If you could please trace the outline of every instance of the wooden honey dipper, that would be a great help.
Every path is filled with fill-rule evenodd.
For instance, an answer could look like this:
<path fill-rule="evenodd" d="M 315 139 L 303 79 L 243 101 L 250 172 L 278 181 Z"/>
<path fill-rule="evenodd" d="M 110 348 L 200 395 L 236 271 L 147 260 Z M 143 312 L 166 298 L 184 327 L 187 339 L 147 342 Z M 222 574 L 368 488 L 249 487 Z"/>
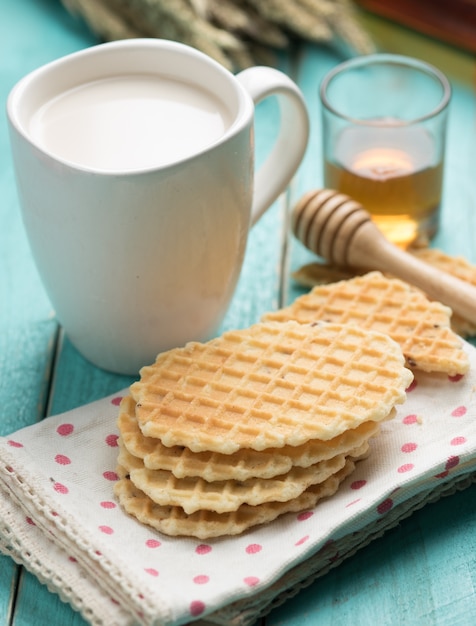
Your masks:
<path fill-rule="evenodd" d="M 291 225 L 293 233 L 310 250 L 338 267 L 350 267 L 387 272 L 421 289 L 432 299 L 442 302 L 466 320 L 476 322 L 476 288 L 471 285 L 416 258 L 391 243 L 380 231 L 372 221 L 369 213 L 357 202 L 348 196 L 331 189 L 318 189 L 306 193 L 293 209 Z"/>

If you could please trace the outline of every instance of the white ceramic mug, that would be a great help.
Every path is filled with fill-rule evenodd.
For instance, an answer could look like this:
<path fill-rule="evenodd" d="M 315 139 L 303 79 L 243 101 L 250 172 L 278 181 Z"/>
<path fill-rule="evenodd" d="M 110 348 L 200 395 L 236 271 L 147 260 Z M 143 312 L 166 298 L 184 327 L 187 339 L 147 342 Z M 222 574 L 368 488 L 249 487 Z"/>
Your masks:
<path fill-rule="evenodd" d="M 250 227 L 286 187 L 300 163 L 307 145 L 309 126 L 307 110 L 298 87 L 284 74 L 271 68 L 254 67 L 235 76 L 207 56 L 183 44 L 155 39 L 134 39 L 98 45 L 59 59 L 30 73 L 12 89 L 7 105 L 13 159 L 24 223 L 39 273 L 61 324 L 77 349 L 97 366 L 120 373 L 136 374 L 141 366 L 154 361 L 157 353 L 192 340 L 205 340 L 214 335 L 226 312 L 239 276 Z M 268 95 L 276 95 L 280 106 L 280 125 L 277 139 L 261 169 L 254 175 L 253 105 Z M 127 101 L 132 82 L 142 82 L 142 89 L 152 88 L 153 94 L 139 92 L 135 102 Z M 160 81 L 169 82 L 170 102 L 162 99 Z M 117 113 L 115 97 L 123 109 Z M 198 113 L 200 98 L 206 100 Z"/>

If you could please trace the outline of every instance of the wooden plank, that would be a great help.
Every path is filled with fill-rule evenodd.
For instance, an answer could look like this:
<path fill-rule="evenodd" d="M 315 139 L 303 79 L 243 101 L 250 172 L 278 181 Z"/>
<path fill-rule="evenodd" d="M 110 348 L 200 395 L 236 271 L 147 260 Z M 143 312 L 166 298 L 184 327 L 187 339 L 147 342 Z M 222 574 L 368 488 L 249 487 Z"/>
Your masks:
<path fill-rule="evenodd" d="M 0 187 L 2 200 L 0 214 L 0 265 L 2 270 L 0 281 L 0 436 L 39 420 L 44 415 L 48 388 L 48 378 L 54 350 L 57 325 L 51 313 L 51 307 L 41 285 L 32 260 L 19 213 L 5 117 L 2 115 L 0 135 Z M 2 19 L 2 48 L 15 53 L 0 55 L 0 100 L 5 103 L 9 92 L 17 80 L 40 63 L 49 59 L 48 54 L 55 54 L 53 46 L 49 48 L 44 42 L 52 43 L 48 37 L 43 40 L 40 30 L 36 31 L 38 21 L 48 24 L 49 16 L 39 4 L 34 2 L 13 3 Z M 2 556 L 0 560 L 0 624 L 11 623 L 18 572 L 18 568 L 9 558 Z M 22 29 L 22 37 L 19 31 L 19 23 Z"/>
<path fill-rule="evenodd" d="M 4 435 L 38 420 L 45 415 L 49 384 L 49 379 L 56 342 L 57 326 L 49 301 L 45 294 L 33 263 L 20 216 L 12 166 L 5 116 L 2 115 L 0 135 L 0 186 L 2 202 L 0 214 L 0 388 L 0 434 Z M 56 3 L 25 0 L 20 3 L 13 3 L 2 17 L 1 36 L 3 53 L 0 57 L 0 99 L 5 103 L 10 89 L 25 74 L 39 65 L 92 42 L 93 38 Z M 7 624 L 12 622 L 19 568 L 7 557 L 0 556 L 0 623 Z M 26 623 L 48 623 L 48 619 L 38 621 L 34 616 Z"/>
<path fill-rule="evenodd" d="M 9 558 L 0 554 L 0 624 L 9 624 L 12 615 L 13 603 L 15 596 L 15 592 L 17 583 L 18 569 L 13 561 Z"/>
<path fill-rule="evenodd" d="M 51 305 L 44 291 L 32 259 L 20 214 L 5 117 L 2 117 L 0 176 L 2 204 L 0 215 L 0 261 L 2 269 L 0 284 L 0 386 L 1 411 L 0 433 L 4 434 L 34 422 L 44 416 L 53 356 L 57 338 L 57 325 Z M 0 97 L 5 102 L 11 88 L 25 74 L 41 64 L 95 42 L 94 38 L 68 15 L 60 5 L 47 2 L 39 3 L 32 0 L 14 4 L 2 21 L 2 48 L 13 53 L 0 55 Z"/>
<path fill-rule="evenodd" d="M 319 98 L 319 86 L 326 73 L 345 59 L 335 52 L 320 46 L 303 46 L 300 53 L 297 81 L 305 97 L 310 114 L 311 124 L 311 133 L 309 145 L 298 176 L 292 189 L 291 206 L 295 204 L 303 194 L 310 190 L 323 187 L 322 147 L 322 132 L 321 108 Z M 290 278 L 290 274 L 303 265 L 316 261 L 316 256 L 308 250 L 288 232 L 288 257 L 285 271 L 284 282 L 285 303 L 290 303 L 298 296 L 307 291 Z"/>
<path fill-rule="evenodd" d="M 18 599 L 15 614 L 14 626 L 42 626 L 47 624 L 50 626 L 87 626 L 88 623 L 82 618 L 80 614 L 74 611 L 60 600 L 59 596 L 49 593 L 47 589 L 32 575 L 25 572 L 21 579 L 18 592 Z"/>

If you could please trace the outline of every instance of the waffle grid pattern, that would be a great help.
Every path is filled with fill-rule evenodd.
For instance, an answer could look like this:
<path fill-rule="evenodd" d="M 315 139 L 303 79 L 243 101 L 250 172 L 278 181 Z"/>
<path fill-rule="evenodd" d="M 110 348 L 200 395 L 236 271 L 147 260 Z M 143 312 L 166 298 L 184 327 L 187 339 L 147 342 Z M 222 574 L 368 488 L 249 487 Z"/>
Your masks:
<path fill-rule="evenodd" d="M 359 447 L 377 434 L 380 428 L 377 422 L 365 422 L 359 426 L 327 441 L 311 440 L 297 447 L 287 446 L 279 449 L 271 448 L 260 452 L 248 449 L 242 449 L 231 455 L 226 455 L 207 451 L 195 453 L 188 448 L 179 446 L 165 447 L 159 439 L 147 438 L 142 435 L 135 417 L 135 404 L 130 396 L 123 399 L 118 420 L 122 443 L 131 455 L 142 459 L 144 467 L 154 471 L 159 469 L 171 471 L 177 478 L 200 477 L 207 481 L 234 480 L 244 481 L 250 478 L 271 478 L 287 472 L 293 467 L 308 467 L 314 464 Z"/>
<path fill-rule="evenodd" d="M 242 504 L 258 505 L 273 501 L 280 502 L 289 500 L 298 496 L 310 485 L 322 482 L 345 466 L 345 455 L 342 454 L 307 468 L 294 467 L 286 474 L 269 479 L 250 478 L 245 481 L 233 481 L 235 480 L 209 482 L 197 477 L 178 479 L 170 472 L 163 470 L 150 470 L 144 467 L 137 467 L 136 461 L 123 447 L 118 458 L 119 464 L 127 470 L 132 482 L 157 504 L 172 506 L 181 506 L 188 515 L 201 509 L 210 510 L 221 513 L 234 511 Z M 360 456 L 366 453 L 369 444 L 365 444 L 358 450 L 352 451 L 351 456 Z"/>
<path fill-rule="evenodd" d="M 127 472 L 118 468 L 119 473 L 123 476 L 115 485 L 115 494 L 124 510 L 135 517 L 141 522 L 169 535 L 174 536 L 183 535 L 194 536 L 200 539 L 207 539 L 224 535 L 237 535 L 254 525 L 268 523 L 285 513 L 296 512 L 314 507 L 321 498 L 333 496 L 340 484 L 355 469 L 355 463 L 348 458 L 343 468 L 323 482 L 309 487 L 296 498 L 285 502 L 270 502 L 255 506 L 243 504 L 235 511 L 227 513 L 217 513 L 212 511 L 200 510 L 190 515 L 186 514 L 182 507 L 157 505 L 126 477 Z"/>
<path fill-rule="evenodd" d="M 207 450 L 230 454 L 242 447 L 258 450 L 289 445 L 297 446 L 313 438 L 327 440 L 367 420 L 378 421 L 384 419 L 393 405 L 404 400 L 404 391 L 412 376 L 403 366 L 403 359 L 399 346 L 386 335 L 366 332 L 357 327 L 328 324 L 317 326 L 288 322 L 258 324 L 245 331 L 232 331 L 206 344 L 192 343 L 182 350 L 174 350 L 160 356 L 155 365 L 141 369 L 141 380 L 131 386 L 131 394 L 136 404 L 136 416 L 142 433 L 148 437 L 159 438 L 165 446 L 183 445 L 195 452 Z"/>

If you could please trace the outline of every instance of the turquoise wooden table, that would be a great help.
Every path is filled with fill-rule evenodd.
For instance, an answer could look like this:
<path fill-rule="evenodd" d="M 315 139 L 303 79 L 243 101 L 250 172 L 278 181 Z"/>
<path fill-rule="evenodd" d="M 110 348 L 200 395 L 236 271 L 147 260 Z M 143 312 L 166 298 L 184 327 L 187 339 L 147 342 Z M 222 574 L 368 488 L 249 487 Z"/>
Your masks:
<path fill-rule="evenodd" d="M 383 625 L 471 625 L 476 623 L 476 486 L 428 506 L 318 580 L 261 620 L 267 626 L 374 624 Z M 0 136 L 0 434 L 7 434 L 51 414 L 62 412 L 114 392 L 128 385 L 133 379 L 104 373 L 83 360 L 62 334 L 34 267 L 21 221 L 13 175 L 4 114 L 1 117 Z M 258 320 L 262 313 L 294 299 L 301 291 L 290 277 L 290 272 L 313 258 L 289 236 L 287 228 L 288 208 L 304 191 L 321 185 L 320 128 L 316 87 L 327 70 L 341 60 L 337 54 L 325 48 L 303 45 L 291 59 L 282 57 L 279 64 L 299 83 L 306 97 L 312 120 L 312 134 L 306 157 L 289 192 L 278 201 L 252 231 L 240 283 L 223 328 L 244 327 Z M 435 245 L 476 262 L 476 131 L 475 64 L 470 56 L 368 15 L 363 17 L 381 49 L 418 56 L 434 62 L 449 75 L 453 85 L 442 223 Z M 0 25 L 0 98 L 3 104 L 13 84 L 33 68 L 65 54 L 97 43 L 93 35 L 53 0 L 20 0 L 7 7 L 4 0 Z M 83 619 L 10 559 L 0 558 L 0 624 L 20 626 L 81 626 Z M 271 102 L 258 110 L 258 159 L 272 139 L 276 113 Z"/>

